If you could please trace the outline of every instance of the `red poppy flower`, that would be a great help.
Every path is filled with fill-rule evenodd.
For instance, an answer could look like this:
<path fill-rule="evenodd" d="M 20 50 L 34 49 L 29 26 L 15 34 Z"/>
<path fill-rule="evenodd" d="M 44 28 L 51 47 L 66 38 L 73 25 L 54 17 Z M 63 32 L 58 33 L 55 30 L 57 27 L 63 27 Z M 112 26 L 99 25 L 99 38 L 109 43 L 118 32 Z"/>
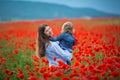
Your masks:
<path fill-rule="evenodd" d="M 22 69 L 21 68 L 17 68 L 17 71 L 20 73 L 22 73 Z"/>
<path fill-rule="evenodd" d="M 33 56 L 34 61 L 39 62 L 39 57 L 37 56 Z"/>
<path fill-rule="evenodd" d="M 118 47 L 118 51 L 120 52 L 120 47 Z"/>
<path fill-rule="evenodd" d="M 0 46 L 0 50 L 1 49 L 4 47 Z"/>
<path fill-rule="evenodd" d="M 58 58 L 54 57 L 54 61 L 56 61 L 56 59 Z"/>
<path fill-rule="evenodd" d="M 24 78 L 24 74 L 22 73 L 18 73 L 17 76 L 18 78 L 23 79 Z"/>
<path fill-rule="evenodd" d="M 5 71 L 4 69 L 4 73 L 9 75 L 13 75 L 13 72 L 10 70 L 6 69 Z"/>
<path fill-rule="evenodd" d="M 75 67 L 80 66 L 80 62 L 78 61 L 76 62 L 75 62 L 73 66 Z"/>
<path fill-rule="evenodd" d="M 38 79 L 34 76 L 31 76 L 27 79 L 30 80 L 36 80 Z"/>
<path fill-rule="evenodd" d="M 111 71 L 111 76 L 113 76 L 115 78 L 119 76 L 120 74 L 119 72 L 113 71 L 112 73 Z"/>
<path fill-rule="evenodd" d="M 77 77 L 79 77 L 79 74 L 75 73 L 71 73 L 73 74 L 70 74 L 70 78 Z"/>
<path fill-rule="evenodd" d="M 9 77 L 7 77 L 3 80 L 9 80 Z"/>
<path fill-rule="evenodd" d="M 47 69 L 51 72 L 53 72 L 57 70 L 58 68 L 55 66 L 51 66 Z"/>
<path fill-rule="evenodd" d="M 16 54 L 18 54 L 19 50 L 17 49 L 15 49 L 14 52 Z"/>
<path fill-rule="evenodd" d="M 28 65 L 25 66 L 26 70 L 30 70 L 30 66 Z"/>
<path fill-rule="evenodd" d="M 45 72 L 44 74 L 43 72 L 43 76 L 45 80 L 49 80 L 50 76 L 51 77 L 49 72 Z"/>
<path fill-rule="evenodd" d="M 67 77 L 63 77 L 62 80 L 71 80 Z"/>
<path fill-rule="evenodd" d="M 58 77 L 60 77 L 64 74 L 61 72 L 57 72 L 56 75 Z"/>
<path fill-rule="evenodd" d="M 100 79 L 97 75 L 94 75 L 90 76 L 92 80 L 100 80 Z"/>
<path fill-rule="evenodd" d="M 33 65 L 37 67 L 38 65 L 39 67 L 39 63 L 34 61 L 33 64 Z"/>
<path fill-rule="evenodd" d="M 48 68 L 46 67 L 44 67 L 40 69 L 40 73 L 44 73 Z"/>

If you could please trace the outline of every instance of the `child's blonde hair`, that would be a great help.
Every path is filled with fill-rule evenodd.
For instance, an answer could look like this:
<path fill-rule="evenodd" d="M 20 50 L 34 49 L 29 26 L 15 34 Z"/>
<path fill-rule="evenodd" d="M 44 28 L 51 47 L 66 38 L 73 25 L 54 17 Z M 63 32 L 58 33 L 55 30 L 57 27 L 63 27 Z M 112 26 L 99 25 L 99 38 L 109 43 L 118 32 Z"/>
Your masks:
<path fill-rule="evenodd" d="M 65 22 L 62 27 L 62 33 L 65 32 L 72 34 L 73 34 L 73 24 L 70 22 Z"/>

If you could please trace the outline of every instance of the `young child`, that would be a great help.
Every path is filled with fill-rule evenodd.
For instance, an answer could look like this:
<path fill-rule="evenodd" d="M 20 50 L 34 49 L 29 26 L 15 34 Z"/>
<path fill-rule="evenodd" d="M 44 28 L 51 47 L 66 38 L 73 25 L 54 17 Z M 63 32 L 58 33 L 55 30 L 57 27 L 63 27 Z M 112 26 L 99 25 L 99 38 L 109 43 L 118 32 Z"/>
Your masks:
<path fill-rule="evenodd" d="M 60 47 L 64 50 L 68 50 L 71 54 L 72 56 L 72 48 L 75 43 L 75 39 L 73 35 L 73 24 L 70 22 L 65 22 L 62 27 L 62 33 L 58 36 L 54 38 L 49 39 L 52 41 L 59 41 L 59 43 Z M 68 65 L 71 65 L 71 62 L 70 61 L 66 61 Z"/>

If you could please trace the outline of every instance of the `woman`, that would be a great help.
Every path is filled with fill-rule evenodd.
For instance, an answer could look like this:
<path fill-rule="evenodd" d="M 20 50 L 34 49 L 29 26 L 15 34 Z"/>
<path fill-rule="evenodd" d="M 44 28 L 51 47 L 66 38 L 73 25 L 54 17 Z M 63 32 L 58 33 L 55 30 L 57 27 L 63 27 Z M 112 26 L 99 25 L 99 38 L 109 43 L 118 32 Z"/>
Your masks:
<path fill-rule="evenodd" d="M 54 42 L 50 41 L 51 36 L 52 38 L 53 33 L 51 28 L 46 24 L 42 24 L 38 29 L 38 43 L 37 41 L 38 47 L 38 53 L 39 57 L 44 57 L 45 56 L 47 58 L 49 62 L 49 66 L 58 66 L 58 62 L 56 61 L 60 60 L 64 62 L 66 65 L 66 62 L 71 60 L 72 56 L 67 56 L 71 54 L 69 51 L 61 49 L 58 43 L 59 42 Z M 54 60 L 54 57 L 56 57 L 56 60 Z"/>

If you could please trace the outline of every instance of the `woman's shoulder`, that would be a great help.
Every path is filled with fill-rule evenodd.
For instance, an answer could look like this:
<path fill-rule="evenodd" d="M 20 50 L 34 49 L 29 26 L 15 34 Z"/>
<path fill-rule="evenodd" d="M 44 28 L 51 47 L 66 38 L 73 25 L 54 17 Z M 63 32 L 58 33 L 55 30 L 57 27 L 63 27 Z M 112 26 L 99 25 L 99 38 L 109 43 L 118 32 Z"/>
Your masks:
<path fill-rule="evenodd" d="M 57 44 L 58 46 L 59 42 L 60 41 L 50 41 L 51 46 L 52 45 L 56 45 Z"/>
<path fill-rule="evenodd" d="M 54 42 L 50 41 L 51 42 L 47 45 L 46 50 L 49 51 L 53 51 L 55 48 L 56 47 L 58 46 L 58 41 Z"/>
<path fill-rule="evenodd" d="M 56 45 L 59 44 L 59 41 L 50 41 L 49 45 L 47 46 L 51 47 Z"/>

